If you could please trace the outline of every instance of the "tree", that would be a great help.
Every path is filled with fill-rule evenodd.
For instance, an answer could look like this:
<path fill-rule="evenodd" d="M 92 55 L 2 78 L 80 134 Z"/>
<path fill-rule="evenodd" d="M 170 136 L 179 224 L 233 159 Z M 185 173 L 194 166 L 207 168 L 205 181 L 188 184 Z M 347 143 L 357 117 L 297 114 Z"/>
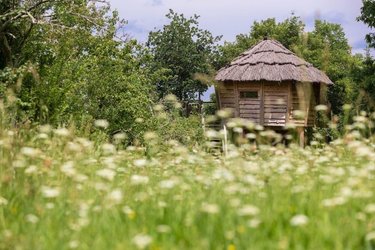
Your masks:
<path fill-rule="evenodd" d="M 328 21 L 316 20 L 315 23 L 314 30 L 305 34 L 305 38 L 301 44 L 295 48 L 295 52 L 311 63 L 316 67 L 324 71 L 335 84 L 329 87 L 328 92 L 328 99 L 331 104 L 331 107 L 334 114 L 340 114 L 342 111 L 342 106 L 346 103 L 350 102 L 353 97 L 352 93 L 352 89 L 356 84 L 353 78 L 353 69 L 359 66 L 351 54 L 351 48 L 340 24 L 329 23 Z"/>
<path fill-rule="evenodd" d="M 164 26 L 162 30 L 150 32 L 147 44 L 153 54 L 155 62 L 153 68 L 162 68 L 166 70 L 168 78 L 157 82 L 157 89 L 160 98 L 170 93 L 175 95 L 181 100 L 190 100 L 195 99 L 198 93 L 199 98 L 207 90 L 208 86 L 195 79 L 194 75 L 198 73 L 210 73 L 211 69 L 210 59 L 215 49 L 215 44 L 219 41 L 220 37 L 214 37 L 209 31 L 199 28 L 199 24 L 198 20 L 199 16 L 195 15 L 192 17 L 188 18 L 171 10 L 166 16 L 171 22 Z"/>
<path fill-rule="evenodd" d="M 371 111 L 375 110 L 375 62 L 374 58 L 370 55 L 370 48 L 375 48 L 375 33 L 370 33 L 365 36 L 369 48 L 367 48 L 366 55 L 363 61 L 362 67 L 358 70 L 356 75 L 359 86 L 357 90 L 358 94 L 358 99 L 357 103 L 361 105 L 362 109 Z M 363 5 L 361 9 L 361 15 L 357 19 L 357 21 L 361 21 L 368 25 L 371 28 L 375 28 L 375 1 L 371 0 L 363 0 Z"/>
<path fill-rule="evenodd" d="M 361 15 L 356 19 L 359 21 L 361 21 L 368 25 L 371 28 L 375 28 L 375 1 L 373 0 L 362 0 L 363 5 L 361 8 Z M 370 47 L 375 48 L 375 33 L 370 33 L 366 35 L 366 40 Z"/>
<path fill-rule="evenodd" d="M 5 90 L 3 86 L 14 89 L 17 108 L 12 118 L 19 123 L 25 122 L 46 123 L 53 125 L 69 124 L 73 122 L 80 127 L 84 127 L 96 119 L 105 119 L 109 121 L 109 126 L 106 131 L 110 134 L 120 131 L 126 132 L 131 139 L 138 137 L 139 133 L 147 129 L 147 123 L 136 123 L 137 118 L 148 119 L 152 117 L 152 108 L 154 100 L 154 88 L 151 83 L 154 79 L 158 78 L 158 71 L 155 72 L 144 66 L 150 59 L 138 42 L 119 38 L 118 30 L 124 30 L 125 22 L 118 18 L 118 13 L 110 10 L 109 6 L 103 0 L 99 6 L 98 1 L 54 1 L 40 1 L 37 9 L 44 14 L 38 17 L 39 22 L 35 23 L 22 47 L 18 50 L 14 49 L 18 40 L 12 41 L 12 61 L 13 67 L 0 68 L 0 99 Z M 38 2 L 39 1 L 16 1 L 16 10 L 21 13 L 26 7 L 22 4 Z M 31 21 L 25 17 L 20 18 L 13 26 L 21 21 L 27 23 Z M 35 77 L 30 72 L 34 73 Z"/>
<path fill-rule="evenodd" d="M 224 45 L 219 47 L 218 55 L 216 56 L 214 65 L 217 70 L 222 67 L 228 63 L 233 59 L 260 41 L 265 38 L 276 39 L 289 49 L 294 48 L 292 47 L 301 43 L 301 38 L 304 27 L 303 23 L 299 17 L 292 14 L 292 16 L 282 22 L 277 23 L 275 18 L 270 18 L 263 20 L 259 22 L 255 21 L 251 27 L 249 34 L 240 34 L 236 36 L 236 41 L 232 43 L 228 42 L 225 42 Z"/>
<path fill-rule="evenodd" d="M 96 0 L 27 0 L 22 1 L 8 0 L 2 0 L 0 8 L 0 69 L 7 67 L 17 67 L 30 58 L 24 58 L 22 53 L 26 45 L 30 40 L 34 30 L 41 29 L 45 26 L 61 31 L 72 28 L 77 21 L 85 21 L 86 25 L 82 23 L 77 28 L 89 27 L 93 24 L 99 25 L 100 13 L 95 12 L 105 10 L 93 7 L 99 3 L 105 3 L 104 1 Z"/>

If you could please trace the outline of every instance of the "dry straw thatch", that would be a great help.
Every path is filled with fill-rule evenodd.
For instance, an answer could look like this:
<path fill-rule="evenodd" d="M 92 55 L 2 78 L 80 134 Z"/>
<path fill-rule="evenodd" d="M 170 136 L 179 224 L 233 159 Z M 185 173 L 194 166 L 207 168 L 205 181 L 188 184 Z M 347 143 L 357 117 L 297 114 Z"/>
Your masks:
<path fill-rule="evenodd" d="M 257 81 L 275 81 L 273 82 L 290 81 L 318 83 L 333 84 L 326 74 L 316 68 L 311 64 L 300 58 L 277 41 L 273 40 L 264 40 L 242 54 L 227 66 L 219 70 L 215 78 L 218 81 L 238 81 L 242 82 Z"/>

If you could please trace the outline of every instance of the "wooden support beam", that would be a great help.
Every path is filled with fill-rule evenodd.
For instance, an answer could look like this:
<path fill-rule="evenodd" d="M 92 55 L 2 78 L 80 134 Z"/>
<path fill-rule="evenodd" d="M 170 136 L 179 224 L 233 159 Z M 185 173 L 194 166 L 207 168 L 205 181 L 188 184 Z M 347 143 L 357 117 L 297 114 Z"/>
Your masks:
<path fill-rule="evenodd" d="M 297 127 L 297 135 L 298 139 L 297 137 L 300 146 L 303 147 L 305 147 L 305 128 L 303 127 Z"/>

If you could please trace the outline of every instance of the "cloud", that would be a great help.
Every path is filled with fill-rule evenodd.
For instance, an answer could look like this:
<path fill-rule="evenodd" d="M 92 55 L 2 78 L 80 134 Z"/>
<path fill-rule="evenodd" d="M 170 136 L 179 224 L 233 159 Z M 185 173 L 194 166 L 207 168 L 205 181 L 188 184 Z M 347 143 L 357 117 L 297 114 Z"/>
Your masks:
<path fill-rule="evenodd" d="M 159 6 L 163 5 L 163 1 L 161 0 L 152 0 L 152 6 Z"/>
<path fill-rule="evenodd" d="M 233 0 L 229 1 L 205 0 L 110 0 L 112 7 L 118 9 L 122 18 L 129 20 L 128 31 L 132 36 L 141 41 L 146 41 L 149 32 L 155 28 L 159 29 L 168 21 L 165 16 L 170 8 L 179 13 L 189 16 L 196 14 L 200 15 L 200 26 L 210 31 L 215 35 L 223 35 L 223 40 L 230 41 L 234 41 L 236 35 L 243 33 L 248 33 L 253 22 L 263 20 L 274 16 L 278 22 L 290 17 L 292 11 L 306 23 L 306 30 L 312 30 L 314 25 L 314 19 L 321 19 L 336 23 L 340 23 L 343 27 L 351 46 L 356 47 L 355 43 L 364 38 L 365 34 L 371 31 L 364 24 L 356 21 L 356 17 L 360 15 L 361 0 L 282 0 L 264 0 L 260 1 L 254 0 Z"/>

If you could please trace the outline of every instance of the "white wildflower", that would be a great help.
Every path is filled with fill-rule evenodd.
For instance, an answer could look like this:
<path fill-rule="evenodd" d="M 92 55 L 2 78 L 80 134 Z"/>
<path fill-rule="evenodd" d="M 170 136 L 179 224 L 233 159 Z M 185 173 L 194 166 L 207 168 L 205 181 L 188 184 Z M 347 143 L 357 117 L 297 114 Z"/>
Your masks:
<path fill-rule="evenodd" d="M 25 174 L 30 175 L 31 175 L 38 172 L 38 168 L 34 165 L 33 165 L 29 166 L 29 167 L 25 169 Z"/>
<path fill-rule="evenodd" d="M 353 190 L 349 187 L 345 187 L 341 188 L 340 192 L 343 197 L 351 197 L 353 194 Z"/>
<path fill-rule="evenodd" d="M 236 127 L 232 130 L 236 133 L 241 134 L 243 133 L 243 128 L 239 127 Z"/>
<path fill-rule="evenodd" d="M 122 210 L 127 216 L 131 218 L 135 216 L 135 211 L 128 206 L 124 206 Z"/>
<path fill-rule="evenodd" d="M 116 152 L 116 148 L 113 144 L 107 143 L 106 143 L 102 145 L 102 149 L 104 154 L 114 154 Z"/>
<path fill-rule="evenodd" d="M 156 139 L 157 139 L 158 135 L 154 132 L 150 131 L 146 132 L 145 131 L 144 137 L 145 141 L 152 141 Z"/>
<path fill-rule="evenodd" d="M 346 105 L 343 105 L 343 109 L 346 111 L 350 111 L 352 109 L 352 105 L 348 104 L 344 104 Z"/>
<path fill-rule="evenodd" d="M 80 152 L 82 150 L 82 146 L 80 144 L 73 142 L 68 142 L 67 147 L 68 150 L 72 152 Z"/>
<path fill-rule="evenodd" d="M 368 233 L 365 238 L 367 242 L 368 241 L 374 241 L 375 239 L 375 231 L 371 231 L 373 232 Z"/>
<path fill-rule="evenodd" d="M 298 120 L 301 120 L 305 118 L 306 114 L 304 111 L 299 110 L 295 110 L 294 112 L 293 110 L 293 117 Z"/>
<path fill-rule="evenodd" d="M 50 133 L 52 129 L 53 128 L 49 125 L 43 125 L 39 127 L 39 131 L 42 133 Z"/>
<path fill-rule="evenodd" d="M 223 109 L 225 110 L 221 110 L 217 111 L 216 115 L 220 118 L 224 118 L 222 119 L 229 118 L 232 114 L 232 110 L 228 109 Z"/>
<path fill-rule="evenodd" d="M 115 160 L 115 158 L 113 157 L 104 157 L 102 161 L 105 166 L 110 169 L 116 169 L 117 167 Z"/>
<path fill-rule="evenodd" d="M 37 139 L 39 139 L 43 140 L 48 139 L 48 135 L 45 133 L 41 133 L 37 135 L 36 138 Z"/>
<path fill-rule="evenodd" d="M 120 189 L 116 189 L 112 191 L 107 195 L 107 200 L 112 204 L 119 204 L 121 203 L 123 198 L 123 194 L 121 190 Z"/>
<path fill-rule="evenodd" d="M 168 204 L 167 203 L 163 201 L 159 201 L 158 203 L 158 207 L 163 208 L 167 207 Z"/>
<path fill-rule="evenodd" d="M 138 249 L 144 249 L 152 243 L 152 237 L 148 235 L 144 234 L 139 234 L 134 237 L 132 242 L 135 244 Z"/>
<path fill-rule="evenodd" d="M 40 152 L 40 150 L 34 148 L 28 147 L 24 147 L 21 149 L 21 153 L 26 156 L 30 157 L 34 157 L 38 155 Z"/>
<path fill-rule="evenodd" d="M 256 139 L 256 134 L 252 133 L 247 133 L 246 136 L 247 139 Z"/>
<path fill-rule="evenodd" d="M 167 225 L 158 225 L 156 229 L 158 231 L 156 232 L 163 233 L 167 233 L 171 232 L 171 227 Z"/>
<path fill-rule="evenodd" d="M 75 240 L 71 241 L 70 240 L 69 244 L 68 244 L 70 249 L 75 249 L 79 247 L 79 242 Z"/>
<path fill-rule="evenodd" d="M 139 185 L 146 184 L 149 182 L 149 178 L 146 176 L 137 175 L 133 175 L 132 177 L 131 175 L 131 184 L 135 185 Z"/>
<path fill-rule="evenodd" d="M 8 204 L 8 200 L 3 197 L 0 196 L 0 206 L 6 206 Z"/>
<path fill-rule="evenodd" d="M 25 218 L 27 222 L 34 224 L 36 224 L 39 220 L 39 219 L 36 215 L 32 214 L 27 214 Z"/>
<path fill-rule="evenodd" d="M 365 207 L 365 212 L 368 213 L 375 213 L 375 204 L 373 203 L 369 204 Z"/>
<path fill-rule="evenodd" d="M 134 160 L 133 164 L 137 167 L 145 167 L 147 164 L 147 160 L 145 159 L 138 159 Z"/>
<path fill-rule="evenodd" d="M 301 226 L 307 224 L 309 220 L 307 216 L 302 214 L 298 214 L 298 215 L 293 216 L 290 221 L 290 224 L 293 226 Z"/>
<path fill-rule="evenodd" d="M 24 162 L 26 161 L 20 160 L 15 160 L 12 164 L 13 167 L 16 168 L 24 168 L 26 163 Z"/>
<path fill-rule="evenodd" d="M 125 133 L 116 133 L 113 138 L 114 138 L 114 140 L 118 143 L 126 139 L 126 137 L 127 137 Z"/>
<path fill-rule="evenodd" d="M 56 129 L 53 131 L 57 136 L 66 137 L 70 135 L 70 131 L 68 129 L 64 128 L 58 128 L 60 129 Z"/>
<path fill-rule="evenodd" d="M 316 111 L 327 111 L 328 109 L 329 108 L 325 105 L 321 104 L 322 105 L 317 105 L 315 108 Z"/>
<path fill-rule="evenodd" d="M 234 175 L 228 170 L 224 168 L 219 168 L 221 169 L 216 169 L 213 174 L 213 178 L 219 180 L 233 181 L 234 179 Z"/>
<path fill-rule="evenodd" d="M 77 174 L 73 176 L 73 179 L 77 182 L 81 183 L 86 181 L 87 179 L 88 181 L 88 177 L 86 175 L 82 174 Z"/>
<path fill-rule="evenodd" d="M 345 204 L 347 200 L 346 198 L 342 197 L 334 197 L 336 198 L 326 199 L 322 201 L 322 205 L 325 207 L 333 207 Z"/>
<path fill-rule="evenodd" d="M 159 112 L 163 110 L 164 110 L 164 106 L 160 104 L 158 104 L 153 107 L 154 111 Z"/>
<path fill-rule="evenodd" d="M 115 171 L 111 169 L 106 168 L 104 169 L 103 169 L 96 171 L 96 174 L 101 177 L 110 181 L 112 181 L 114 178 L 116 174 L 116 172 Z"/>
<path fill-rule="evenodd" d="M 237 198 L 232 198 L 234 199 L 229 200 L 229 205 L 235 208 L 240 206 L 241 204 L 241 200 Z"/>
<path fill-rule="evenodd" d="M 256 228 L 261 224 L 261 220 L 255 218 L 253 219 L 252 219 L 247 222 L 248 227 L 252 228 Z"/>
<path fill-rule="evenodd" d="M 355 218 L 358 220 L 362 221 L 366 221 L 366 214 L 365 214 L 361 212 L 360 212 L 358 213 L 357 213 Z"/>
<path fill-rule="evenodd" d="M 71 161 L 64 163 L 60 168 L 61 172 L 62 172 L 67 176 L 71 177 L 75 175 L 76 174 L 76 170 L 75 170 L 73 161 Z"/>
<path fill-rule="evenodd" d="M 207 138 L 214 138 L 218 137 L 218 132 L 214 130 L 207 130 L 205 134 Z"/>
<path fill-rule="evenodd" d="M 50 202 L 46 203 L 46 208 L 49 209 L 53 209 L 55 206 L 55 204 Z"/>
<path fill-rule="evenodd" d="M 52 187 L 44 186 L 41 189 L 42 195 L 46 198 L 54 198 L 59 196 L 60 194 L 60 190 L 61 189 Z"/>
<path fill-rule="evenodd" d="M 166 189 L 171 189 L 177 184 L 175 180 L 164 180 L 160 182 L 159 185 L 161 188 Z"/>
<path fill-rule="evenodd" d="M 219 213 L 220 209 L 218 205 L 217 204 L 213 204 L 206 203 L 202 204 L 201 211 L 209 214 L 215 214 Z"/>
<path fill-rule="evenodd" d="M 89 149 L 93 146 L 93 142 L 85 138 L 77 138 L 76 141 L 81 144 L 84 148 Z"/>
<path fill-rule="evenodd" d="M 238 210 L 238 215 L 241 216 L 252 216 L 257 215 L 260 211 L 258 207 L 251 205 L 245 205 Z"/>
<path fill-rule="evenodd" d="M 96 127 L 102 128 L 106 129 L 109 125 L 108 121 L 104 119 L 99 119 L 95 121 L 94 124 Z"/>
<path fill-rule="evenodd" d="M 95 190 L 100 191 L 105 191 L 109 190 L 108 184 L 107 186 L 106 184 L 101 182 L 96 182 L 94 186 Z"/>

